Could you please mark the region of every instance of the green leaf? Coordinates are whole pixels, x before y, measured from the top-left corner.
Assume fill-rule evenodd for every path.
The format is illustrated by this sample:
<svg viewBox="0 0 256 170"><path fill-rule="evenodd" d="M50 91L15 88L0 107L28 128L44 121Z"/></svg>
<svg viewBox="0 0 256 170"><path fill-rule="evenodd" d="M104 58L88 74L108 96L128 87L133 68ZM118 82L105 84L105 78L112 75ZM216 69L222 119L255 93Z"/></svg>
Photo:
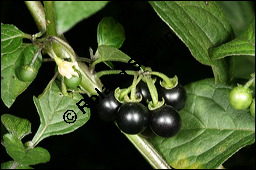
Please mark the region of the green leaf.
<svg viewBox="0 0 256 170"><path fill-rule="evenodd" d="M238 37L231 41L227 43L221 45L217 47L210 49L210 54L212 59L219 59L223 58L227 56L238 55L246 55L255 56L255 20L253 20L246 30Z"/></svg>
<svg viewBox="0 0 256 170"><path fill-rule="evenodd" d="M70 29L79 22L84 19L89 17L94 14L98 11L102 9L108 2L109 1L54 1L55 5L57 21L57 29L58 33L63 33L69 30Z"/></svg>
<svg viewBox="0 0 256 170"><path fill-rule="evenodd" d="M14 161L7 161L9 162L5 162L1 164L1 169L33 169L33 168L27 165L23 165L18 163Z"/></svg>
<svg viewBox="0 0 256 170"><path fill-rule="evenodd" d="M217 1L218 5L223 9L223 11L232 27L236 36L240 35L244 29L246 27L247 27L252 20L255 16L254 8L254 5L252 1Z"/></svg>
<svg viewBox="0 0 256 170"><path fill-rule="evenodd" d="M44 91L44 93L37 98L35 96L33 99L40 117L40 126L34 137L31 141L35 144L39 143L43 139L50 136L56 135L60 135L72 132L83 125L89 120L90 114L90 109L85 107L84 109L86 113L85 114L78 108L76 104L84 97L77 93L73 93L69 96L64 96L54 81L51 86ZM64 121L64 117L70 119L75 118L75 114L78 117L74 123L67 123Z"/></svg>
<svg viewBox="0 0 256 170"><path fill-rule="evenodd" d="M108 61L105 61L107 62L103 62L111 69L114 69L114 64L112 62Z"/></svg>
<svg viewBox="0 0 256 170"><path fill-rule="evenodd" d="M50 155L48 151L40 147L36 147L32 149L26 150L22 143L20 139L19 139L15 136L11 134L7 134L3 136L4 141L4 145L8 154L16 161L24 165L33 165L41 163L48 162L50 159Z"/></svg>
<svg viewBox="0 0 256 170"><path fill-rule="evenodd" d="M125 39L125 34L123 26L114 19L115 18L109 17L104 17L98 25L97 30L97 38L98 46L103 45L107 45L111 46L115 48L120 48L122 45Z"/></svg>
<svg viewBox="0 0 256 170"><path fill-rule="evenodd" d="M246 79L250 79L250 74L254 72L255 72L255 57L253 56L231 56L229 70L230 68L230 74L231 80L235 78Z"/></svg>
<svg viewBox="0 0 256 170"><path fill-rule="evenodd" d="M19 80L17 76L18 71L21 66L25 64L29 64L33 57L37 49L37 47L31 44L22 43L22 38L28 38L27 34L23 33L14 26L13 25L1 24L1 97L5 105L9 108L14 102L17 96L19 96L32 82L24 82ZM34 65L37 71L41 67L42 57L40 54Z"/></svg>
<svg viewBox="0 0 256 170"><path fill-rule="evenodd" d="M156 12L159 16L177 35L186 45L196 60L203 64L215 67L225 68L225 64L222 62L218 62L212 61L208 53L208 49L212 47L217 46L226 42L231 39L233 35L233 31L230 25L220 7L213 1L154 1L150 1L150 3ZM224 70L220 72L214 72L216 80L222 82L223 80L227 81L228 78L226 70L213 68L213 71L219 70L217 71ZM216 77L221 77L221 80L217 79Z"/></svg>
<svg viewBox="0 0 256 170"><path fill-rule="evenodd" d="M228 71L227 62L224 60L215 60L217 61L212 61L212 66L211 66L212 68L216 84L217 83L222 82L222 83L226 83L228 82L229 74L228 76Z"/></svg>
<svg viewBox="0 0 256 170"><path fill-rule="evenodd" d="M1 51L3 51L3 53L10 52L14 51L15 50L22 44L22 40L23 38L27 38L30 36L26 34L19 30L16 26L12 25L6 24L1 23Z"/></svg>
<svg viewBox="0 0 256 170"><path fill-rule="evenodd" d="M10 133L14 135L19 139L21 139L26 135L30 133L31 133L31 124L27 119L23 119L12 115L10 114L5 114L1 115L1 121L2 123L6 128L9 132Z"/></svg>
<svg viewBox="0 0 256 170"><path fill-rule="evenodd" d="M34 165L36 164L48 162L50 160L50 156L49 152L45 149L40 147L35 147L35 148L28 150L22 160L19 160L18 162L25 165Z"/></svg>
<svg viewBox="0 0 256 170"><path fill-rule="evenodd" d="M255 141L255 119L250 114L249 109L245 110L236 110L229 104L228 99L229 93L232 88L233 87L222 84L215 84L214 79L205 79L185 86L187 93L187 101L185 107L179 112L182 120L182 129L177 135L171 138L166 138L156 137L149 140L164 157L173 168L183 169L215 169L236 152L244 146L251 144Z"/></svg>
<svg viewBox="0 0 256 170"><path fill-rule="evenodd" d="M15 160L17 161L22 160L26 153L26 151L20 139L19 139L15 136L11 134L8 133L3 136L4 144L4 145L8 154L11 157Z"/></svg>
<svg viewBox="0 0 256 170"><path fill-rule="evenodd" d="M99 46L96 53L97 58L98 59L94 61L91 66L93 67L91 68L95 67L95 65L101 62L112 61L124 62L127 63L131 58L127 55L121 51L113 47L104 45L100 45L102 46Z"/></svg>

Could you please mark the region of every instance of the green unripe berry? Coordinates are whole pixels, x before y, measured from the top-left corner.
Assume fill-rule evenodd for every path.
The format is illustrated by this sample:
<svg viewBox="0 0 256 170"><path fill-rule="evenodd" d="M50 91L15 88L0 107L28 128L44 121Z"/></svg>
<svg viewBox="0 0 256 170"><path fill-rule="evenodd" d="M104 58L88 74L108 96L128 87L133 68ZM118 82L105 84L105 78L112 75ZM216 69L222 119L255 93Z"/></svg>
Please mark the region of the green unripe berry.
<svg viewBox="0 0 256 170"><path fill-rule="evenodd" d="M79 76L78 77L73 75L69 80L68 78L64 77L64 81L67 87L72 88L77 88L80 84L82 80L82 77L79 71L78 74Z"/></svg>
<svg viewBox="0 0 256 170"><path fill-rule="evenodd" d="M246 109L251 105L252 101L252 93L250 89L249 88L245 88L241 86L236 86L238 87L234 87L230 92L229 97L229 102L235 109L240 110Z"/></svg>
<svg viewBox="0 0 256 170"><path fill-rule="evenodd" d="M28 65L23 65L25 66L22 66L19 72L19 78L21 81L28 82L33 81L37 74L37 72L35 68Z"/></svg>

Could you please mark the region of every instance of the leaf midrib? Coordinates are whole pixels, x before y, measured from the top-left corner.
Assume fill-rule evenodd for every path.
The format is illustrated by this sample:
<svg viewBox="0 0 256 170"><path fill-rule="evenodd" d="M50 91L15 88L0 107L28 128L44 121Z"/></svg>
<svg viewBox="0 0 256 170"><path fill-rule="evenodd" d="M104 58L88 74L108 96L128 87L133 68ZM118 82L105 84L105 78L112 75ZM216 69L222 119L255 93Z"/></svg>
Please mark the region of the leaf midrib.
<svg viewBox="0 0 256 170"><path fill-rule="evenodd" d="M1 42L5 41L16 38L28 38L28 35L24 34L20 34L18 35L12 36L2 39L1 37ZM2 34L1 33L1 35L2 35Z"/></svg>
<svg viewBox="0 0 256 170"><path fill-rule="evenodd" d="M43 122L41 122L41 125L43 125L43 128L37 138L34 143L38 144L38 142L39 140L44 138L43 133L44 135L44 133L49 126L49 122L50 123L52 119L55 114L56 111L58 107L61 102L62 98L58 101L58 102L56 106L52 112L50 118L50 120L49 118L47 122L46 120L43 113L39 113L42 114ZM42 105L40 101L39 101L40 105L40 109ZM49 93L48 98L50 95ZM44 96L39 97L41 98ZM38 100L40 99L36 99ZM41 108L40 110L42 110Z"/></svg>

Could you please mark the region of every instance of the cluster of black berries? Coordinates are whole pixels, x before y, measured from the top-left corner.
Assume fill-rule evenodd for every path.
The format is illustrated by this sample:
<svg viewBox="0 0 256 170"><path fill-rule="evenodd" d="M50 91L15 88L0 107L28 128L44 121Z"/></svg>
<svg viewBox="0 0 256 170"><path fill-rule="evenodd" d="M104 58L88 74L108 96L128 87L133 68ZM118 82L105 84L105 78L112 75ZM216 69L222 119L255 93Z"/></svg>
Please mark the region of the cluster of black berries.
<svg viewBox="0 0 256 170"><path fill-rule="evenodd" d="M120 129L124 132L128 134L140 134L145 137L152 137L156 135L167 138L176 135L180 131L181 127L181 119L178 111L184 107L186 100L186 92L183 86L179 84L175 87L171 89L166 89L162 87L159 88L159 98L164 98L166 104L154 110L149 110L146 105L147 101L151 101L151 96L146 83L142 81L136 86L136 91L138 95L141 94L143 98L141 102L127 102L122 104L114 97L114 93L112 90L104 99L100 100L97 106L97 112L100 118L106 121L115 121Z"/></svg>

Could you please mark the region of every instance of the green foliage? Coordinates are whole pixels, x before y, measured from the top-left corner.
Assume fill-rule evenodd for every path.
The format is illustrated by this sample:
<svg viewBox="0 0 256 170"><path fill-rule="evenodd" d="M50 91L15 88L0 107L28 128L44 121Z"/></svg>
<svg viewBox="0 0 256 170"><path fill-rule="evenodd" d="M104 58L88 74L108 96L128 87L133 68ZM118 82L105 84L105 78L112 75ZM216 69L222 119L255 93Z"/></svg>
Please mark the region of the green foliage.
<svg viewBox="0 0 256 170"><path fill-rule="evenodd" d="M230 23L235 33L235 34L237 38L242 32L244 32L246 27L254 20L255 16L255 15L253 7L253 2L251 1L217 1L217 2L223 10L223 11ZM255 57L253 56L239 56L235 55L230 57L229 71L231 80L236 78L245 79L243 78L249 79L250 77L249 75L253 72L255 72ZM240 47L243 44L239 44Z"/></svg>
<svg viewBox="0 0 256 170"><path fill-rule="evenodd" d="M244 28L248 26L255 16L254 12L253 3L252 1L216 1L217 3L222 9L224 13L232 27L236 36L239 36L244 30Z"/></svg>
<svg viewBox="0 0 256 170"><path fill-rule="evenodd" d="M92 15L104 7L108 2L109 1L54 1L55 5L57 22L57 29L58 33L63 33L67 31L73 27L76 24L82 20Z"/></svg>
<svg viewBox="0 0 256 170"><path fill-rule="evenodd" d="M114 19L111 17L104 17L98 25L97 32L97 36L98 46L102 45L106 45L111 46L115 48L120 48L122 45L125 39L125 34L123 26Z"/></svg>
<svg viewBox="0 0 256 170"><path fill-rule="evenodd" d="M40 142L44 138L55 135L60 135L72 132L83 125L89 120L90 116L90 110L85 107L84 109L87 114L83 114L81 110L80 111L76 104L83 98L80 94L76 93L69 96L64 96L61 92L56 83L52 83L44 92L44 93L37 98L35 96L33 99L40 117L40 126L33 139L32 138L32 142L36 144ZM63 120L64 118L64 114L69 110L74 111L77 116L77 120L73 123L67 123Z"/></svg>
<svg viewBox="0 0 256 170"><path fill-rule="evenodd" d="M115 61L127 63L130 59L130 57L121 51L113 47L105 45L102 45L98 47L96 54L97 60L94 61L92 65L92 67L95 67L95 65L101 62L111 61Z"/></svg>
<svg viewBox="0 0 256 170"><path fill-rule="evenodd" d="M33 169L33 168L27 165L17 164L17 162L13 161L7 161L9 162L5 162L1 164L1 169L14 169L12 168L21 169Z"/></svg>
<svg viewBox="0 0 256 170"><path fill-rule="evenodd" d="M41 163L48 162L50 159L50 155L48 151L40 147L36 147L32 149L28 149L28 150L24 147L21 141L15 136L11 134L6 134L3 136L4 144L4 145L8 154L17 162L23 165L33 165Z"/></svg>
<svg viewBox="0 0 256 170"><path fill-rule="evenodd" d="M21 139L25 136L31 133L31 124L28 120L20 118L17 117L10 114L5 114L1 115L1 121L2 123L8 131L10 133L15 136L19 139Z"/></svg>
<svg viewBox="0 0 256 170"><path fill-rule="evenodd" d="M210 52L212 60L213 59L220 59L227 56L238 55L247 55L254 56L255 54L255 20L253 20L246 30L239 36L233 40L227 43L221 45L217 47L212 48Z"/></svg>
<svg viewBox="0 0 256 170"><path fill-rule="evenodd" d="M115 18L109 17L104 17L98 25L97 30L97 38L98 46L105 45L111 46L115 48L120 48L122 45L125 39L125 34L123 26L114 19ZM105 61L104 63L112 69L114 68L113 64L109 61Z"/></svg>
<svg viewBox="0 0 256 170"><path fill-rule="evenodd" d="M154 1L149 2L160 17L179 37L186 45L189 49L194 57L201 63L212 67L215 77L216 81L227 82L228 78L227 72L224 61L212 61L207 50L212 47L217 46L230 40L233 36L233 31L230 25L225 16L218 5L214 2L209 2L205 3L204 1L198 2L194 1L186 2L177 2L171 1L167 2L161 1Z"/></svg>
<svg viewBox="0 0 256 170"><path fill-rule="evenodd" d="M4 145L8 154L15 160L20 161L21 159L21 162L23 158L26 152L26 151L20 139L19 139L15 136L11 134L6 134L3 136L4 144Z"/></svg>
<svg viewBox="0 0 256 170"><path fill-rule="evenodd" d="M149 1L151 7L161 19L181 40L187 47L195 59L200 63L211 67L215 78L206 79L193 82L185 86L187 93L187 101L185 106L180 112L182 123L181 131L175 136L170 138L155 137L147 140L137 135L130 136L125 134L128 138L154 168L169 168L169 164L174 168L202 168L207 169L218 168L230 157L240 149L255 142L255 120L249 111L255 109L255 103L250 108L243 110L235 110L229 103L228 98L230 90L235 86L229 83L236 78L247 79L255 69L255 25L253 9L249 2L181 1ZM32 97L41 121L38 129L30 141L25 144L20 140L31 132L31 123L27 120L8 114L2 114L1 121L9 133L3 135L3 145L13 161L1 163L1 168L31 169L30 165L48 162L50 158L50 154L46 149L36 146L39 142L48 137L70 133L81 127L90 119L91 111L84 102L83 110L78 109L77 104L84 97L78 93L86 94L90 97L103 90L101 81L97 76L95 66L102 62L108 65L111 69L114 68L112 61L126 63L132 58L120 50L126 38L123 26L112 17L104 17L99 23L97 29L97 38L98 48L87 64L82 62L67 44L63 43L65 39L63 34L83 20L93 15L98 11L105 7L108 1L101 1L97 2L91 1L82 2L68 1L56 1L53 8L50 3L47 10L56 10L46 16L47 22L55 22L47 20L48 16L56 13L56 22L58 35L52 35L62 39L57 47L61 54L64 50L69 54L74 54L73 58L64 60L71 62L77 61L82 78L82 82L77 89L68 91L64 82L55 81L55 77L53 77L41 95ZM41 47L43 54L48 54L53 60L60 55L50 49L54 38L44 37L49 34L48 24L46 33L38 37L26 34L13 25L1 24L1 97L3 102L9 109L18 97L32 82L23 82L18 79L19 71L23 65L28 65ZM42 57L40 53L34 65L37 73L41 66ZM118 70L108 70L109 72L99 71L99 77ZM33 43L24 43L23 38L30 39ZM42 42L47 42L44 47L40 46ZM76 119L74 123L72 119Z"/></svg>
<svg viewBox="0 0 256 170"><path fill-rule="evenodd" d="M32 82L23 82L18 79L16 71L25 64L29 64L33 57L37 49L37 47L31 44L21 42L23 38L28 38L29 36L21 31L16 27L12 25L5 24L1 24L1 97L6 106L10 108L16 99ZM37 70L41 67L42 57L43 56L39 55L37 60L34 65Z"/></svg>
<svg viewBox="0 0 256 170"><path fill-rule="evenodd" d="M182 128L178 135L172 138L166 138L156 137L149 140L164 157L171 166L178 169L214 169L218 167L228 158L238 150L246 145L251 144L255 141L255 119L250 115L249 109L240 111L235 109L229 104L228 99L229 93L232 87L222 84L215 84L213 79L205 79L185 86L187 93L187 101L184 109L179 112L182 119Z"/></svg>

